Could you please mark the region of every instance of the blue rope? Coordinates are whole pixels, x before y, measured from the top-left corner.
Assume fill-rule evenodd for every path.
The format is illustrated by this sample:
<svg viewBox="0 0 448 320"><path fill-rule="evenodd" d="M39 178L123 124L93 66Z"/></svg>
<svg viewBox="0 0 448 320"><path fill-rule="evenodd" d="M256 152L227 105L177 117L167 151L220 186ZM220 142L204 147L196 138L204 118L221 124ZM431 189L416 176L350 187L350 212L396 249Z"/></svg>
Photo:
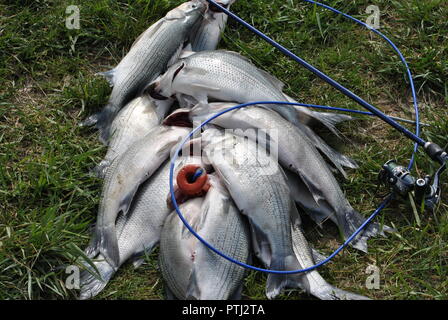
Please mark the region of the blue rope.
<svg viewBox="0 0 448 320"><path fill-rule="evenodd" d="M410 170L414 164L415 154L419 145L425 146L426 141L420 138L420 130L419 111L414 84L410 70L406 61L397 47L384 35L380 32L357 19L326 5L310 0L304 0L304 1L318 5L344 16L366 27L380 36L387 41L398 54L406 68L412 91L416 116L415 124L416 128L416 134L411 132L349 90L332 79L267 36L228 10L224 8L212 0L206 0L240 23L291 58L346 95L364 107L390 125L416 142L409 166ZM225 259L245 268L272 274L294 274L307 272L315 269L327 263L350 243L393 199L393 194L389 195L363 224L336 250L328 257L319 263L306 269L289 271L279 270L272 270L260 268L238 261L226 255L212 246L204 239L191 227L182 214L174 196L174 170L175 162L186 142L196 133L207 124L223 114L238 109L259 104L296 105L307 107L316 107L326 109L338 109L332 107L309 105L289 102L261 101L242 104L227 109L214 115L197 127L182 141L170 163L170 189L172 202L177 213L187 229L200 241L208 248ZM358 111L346 109L341 111L356 112Z"/></svg>

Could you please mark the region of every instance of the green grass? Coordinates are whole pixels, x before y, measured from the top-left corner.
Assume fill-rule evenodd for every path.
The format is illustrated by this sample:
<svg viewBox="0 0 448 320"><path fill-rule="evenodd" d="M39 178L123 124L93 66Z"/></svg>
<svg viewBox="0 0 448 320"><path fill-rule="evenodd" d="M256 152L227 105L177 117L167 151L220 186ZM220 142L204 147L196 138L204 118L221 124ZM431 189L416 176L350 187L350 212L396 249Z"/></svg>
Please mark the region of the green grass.
<svg viewBox="0 0 448 320"><path fill-rule="evenodd" d="M106 103L110 89L106 82L93 75L116 65L138 35L179 1L157 0L116 1L108 0L32 1L2 0L0 7L0 299L63 299L76 297L77 291L65 289L65 266L71 264L89 241L91 225L95 220L101 182L89 176L89 169L99 162L106 151L97 140L95 132L81 129L76 124ZM298 0L260 1L237 1L233 10L268 34L382 110L394 115L411 118L413 114L410 91L398 58L383 41L348 20ZM419 213L419 226L407 201L393 203L379 218L397 229L397 234L369 241L370 254L362 254L351 249L345 251L320 271L327 280L338 287L381 299L448 299L448 276L448 206L446 196L435 213ZM448 101L448 4L442 0L416 0L396 1L376 0L381 10L381 31L390 37L402 51L412 69L421 105L422 121L431 124L421 135L446 147L448 143L447 105ZM378 120L366 119L342 125L347 141L338 142L340 149L358 161L360 169L351 172L348 181L340 180L348 198L354 207L367 216L382 201L376 185L377 174L384 162L392 158L407 163L412 148L411 143ZM220 47L241 52L286 83L288 92L303 102L356 108L353 102L277 52L234 22L230 22ZM135 270L129 265L123 266L99 298L116 299L163 299L163 285L157 264L157 253L152 253L140 269ZM327 254L341 243L336 228L328 222L322 231L306 219L306 235L315 246ZM265 275L251 271L245 281L244 299L264 299ZM333 0L326 3L365 21L365 9L372 1ZM65 29L65 8L73 3L81 8L81 30ZM381 286L379 290L365 289L366 267L374 263L380 268ZM436 167L420 152L417 160L416 174L432 173ZM291 289L279 299L309 299L306 295Z"/></svg>

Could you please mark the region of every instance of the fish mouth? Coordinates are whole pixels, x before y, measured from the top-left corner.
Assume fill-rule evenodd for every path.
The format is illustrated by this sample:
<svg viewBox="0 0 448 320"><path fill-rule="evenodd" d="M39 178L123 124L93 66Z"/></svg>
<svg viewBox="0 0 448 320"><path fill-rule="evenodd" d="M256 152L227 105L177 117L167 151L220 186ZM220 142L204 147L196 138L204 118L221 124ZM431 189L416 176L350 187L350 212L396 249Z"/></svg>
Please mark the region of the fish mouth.
<svg viewBox="0 0 448 320"><path fill-rule="evenodd" d="M174 126L191 128L193 127L193 123L190 119L190 114L189 110L179 109L170 115L163 121L163 125L170 126Z"/></svg>
<svg viewBox="0 0 448 320"><path fill-rule="evenodd" d="M146 93L150 95L153 99L158 100L168 100L168 97L166 97L160 94L156 88L158 84L159 83L155 82L151 84L150 84L146 90Z"/></svg>

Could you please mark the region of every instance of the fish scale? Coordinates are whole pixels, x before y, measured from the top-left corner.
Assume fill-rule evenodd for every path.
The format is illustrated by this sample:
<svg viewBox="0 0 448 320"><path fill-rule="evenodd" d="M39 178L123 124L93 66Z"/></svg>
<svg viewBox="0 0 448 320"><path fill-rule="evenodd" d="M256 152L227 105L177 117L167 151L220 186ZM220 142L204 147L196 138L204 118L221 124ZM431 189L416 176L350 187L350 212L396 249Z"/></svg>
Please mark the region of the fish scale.
<svg viewBox="0 0 448 320"><path fill-rule="evenodd" d="M92 255L99 250L108 261L113 265L117 266L119 257L115 226L116 218L121 210L125 215L140 184L147 180L169 156L170 149L189 133L190 129L186 128L176 127L157 126L150 131L146 136L137 141L127 149L125 153L113 162L106 175L99 207L96 231L95 243L92 247Z"/></svg>
<svg viewBox="0 0 448 320"><path fill-rule="evenodd" d="M185 298L190 275L191 256L194 247L198 240L190 234L187 239L182 236L183 228L183 224L175 212L172 212L166 220L162 232L160 242L160 246L159 263L161 271L170 291L178 298ZM184 216L192 225L192 218L200 213L200 210L203 200L202 198L195 198L179 206ZM179 268L180 272L176 269Z"/></svg>
<svg viewBox="0 0 448 320"><path fill-rule="evenodd" d="M228 18L227 14L219 12L214 12L209 10L206 14L201 24L198 29L193 35L190 40L191 46L192 51L197 52L207 50L215 50L217 47L222 34L225 28ZM225 6L229 9L231 5L235 2L234 0L230 1L221 0L220 3Z"/></svg>
<svg viewBox="0 0 448 320"><path fill-rule="evenodd" d="M140 47L148 39L141 38L137 45L132 48L127 56L129 60L125 60L117 66L117 81L116 86L125 90L113 90L111 97L115 104L120 105L124 104L129 100L128 96L135 96L135 91L141 90L141 87L146 85L156 78L164 69L166 65L183 42L184 41L167 41L168 39L172 40L173 33L179 36L183 39L182 34L184 34L178 23L171 23L169 28L163 28L151 38L151 41L158 44L158 47L145 45ZM120 68L124 68L128 71L123 79L119 77Z"/></svg>
<svg viewBox="0 0 448 320"><path fill-rule="evenodd" d="M111 136L109 146L105 157L94 170L99 177L104 177L111 162L126 151L128 147L148 133L151 129L158 125L165 116L172 103L171 100L155 102L146 96L142 96L133 100L129 103L118 113L111 126Z"/></svg>
<svg viewBox="0 0 448 320"><path fill-rule="evenodd" d="M189 232L178 218L174 211L168 218L165 224L161 241L160 261L162 273L171 292L179 299L195 299L220 300L238 297L240 293L245 270L239 266L232 263L220 257L203 245ZM196 212L184 204L180 209L192 228L196 230L201 237L208 240L215 247L238 260L247 262L249 255L250 240L249 231L245 222L235 206L229 195L216 176L209 175L210 188L199 210L196 206Z"/></svg>
<svg viewBox="0 0 448 320"><path fill-rule="evenodd" d="M249 235L249 231L243 218L238 211L228 193L217 177L213 176L210 179L211 188L204 201L203 208L209 206L206 217L199 233L203 238L208 239L210 243L226 254L231 256L240 261L246 262L248 260L250 239ZM228 299L230 296L238 293L244 273L244 269L222 258L201 244L198 244L197 255L197 260L194 271L195 282L199 288L198 292L201 299ZM204 284L201 280L213 278Z"/></svg>
<svg viewBox="0 0 448 320"><path fill-rule="evenodd" d="M170 164L167 160L149 180L142 185L139 189L127 216L121 215L117 220L117 233L119 253L120 254L119 267L130 258L135 257L140 255L144 252L150 252L160 239L160 235L164 222L170 211L166 204L165 198L169 190L169 174ZM101 280L94 277L95 272L90 266L86 264L88 270L81 272L81 284L80 299L88 299L93 297L103 290L115 272L115 268L108 263L101 254L93 258L93 262L101 276Z"/></svg>
<svg viewBox="0 0 448 320"><path fill-rule="evenodd" d="M225 134L216 129L206 129L202 135L203 150L228 189L239 210L248 217L258 246L262 251L259 256L264 264L275 270L297 270L300 266L293 251L291 234L290 215L294 207L285 178L278 164L268 155L258 152L256 143L226 132ZM302 278L283 275L269 274L266 293L269 298L273 298L286 286L291 282L301 282ZM267 171L256 158L261 159L263 164L269 163L272 171ZM268 250L262 245L265 240L269 246ZM224 150L226 157L220 156L218 152L222 155ZM264 259L270 255L272 259Z"/></svg>
<svg viewBox="0 0 448 320"><path fill-rule="evenodd" d="M243 261L245 257L247 260L248 247L243 245L248 243L248 238L242 233L238 229L231 227L233 228L227 228L221 233L221 237L218 237L217 242L223 243L223 247L229 248L228 252L232 252L234 254L233 257L239 261ZM227 279L236 279L241 273L241 267L235 267L232 263L215 263L215 265L223 266L220 273L219 271L216 273L221 275L216 278ZM227 288L235 287L237 283L232 283L229 281L223 281L220 288L216 291L221 292L227 292L230 290ZM234 216L233 220L228 222L227 226L234 226L237 222L237 218L238 217ZM212 253L216 260L223 259L214 253Z"/></svg>
<svg viewBox="0 0 448 320"><path fill-rule="evenodd" d="M277 91L272 90L272 83L266 80L265 77L255 72L246 72L243 70L252 69L254 68L240 56L236 59L234 53L219 51L207 51L205 52L196 54L190 58L188 58L188 67L203 69L207 71L206 78L212 80L218 77L222 82L222 88L230 89L234 88L234 84L238 83L239 87L250 94L251 90L258 89L253 95L252 102L256 99L263 100L262 97L267 100L278 100L282 101L286 98ZM264 96L260 96L261 92Z"/></svg>
<svg viewBox="0 0 448 320"><path fill-rule="evenodd" d="M145 87L167 68L168 63L179 53L181 48L188 37L189 33L197 22L201 19L202 15L206 8L205 4L198 0L193 0L183 4L172 10L163 18L143 33L133 45L128 53L113 70L104 73L113 87L112 91L108 104L99 114L90 117L82 124L87 125L91 125L95 124L100 131L100 140L106 144L108 143L110 136L110 126L118 111L127 103L137 95L142 92Z"/></svg>

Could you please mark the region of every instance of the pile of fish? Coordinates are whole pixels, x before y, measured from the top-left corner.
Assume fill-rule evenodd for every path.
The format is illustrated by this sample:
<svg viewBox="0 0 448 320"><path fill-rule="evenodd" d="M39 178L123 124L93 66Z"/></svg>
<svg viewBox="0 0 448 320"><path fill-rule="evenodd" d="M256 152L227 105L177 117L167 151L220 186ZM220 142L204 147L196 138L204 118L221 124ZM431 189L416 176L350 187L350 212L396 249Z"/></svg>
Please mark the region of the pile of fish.
<svg viewBox="0 0 448 320"><path fill-rule="evenodd" d="M204 246L184 225L174 210L170 200L169 173L172 153L197 125L214 115L237 104L258 101L295 101L282 92L283 85L278 79L257 67L238 53L216 49L228 16L213 9L203 0L191 0L170 11L141 35L135 42L128 53L115 68L102 74L113 88L108 104L101 112L90 117L81 124L98 128L101 141L108 146L107 154L93 171L104 180L94 233L85 253L90 260L84 259L85 269L82 273L80 299L89 299L101 292L123 263L131 260L137 268L142 263L144 255L160 245L159 263L168 299L241 299L245 269L222 258ZM186 146L175 164L176 199L185 218L197 233L217 249L241 262L258 264L272 270L293 270L311 267L323 257L309 245L303 234L299 212L308 214L319 226L328 218L336 224L345 238L349 237L365 220L347 201L334 176L336 170L346 177L345 168L356 168L355 162L331 148L312 128L319 124L338 134L335 125L351 118L344 115L316 112L305 108L290 106L258 105L228 112L210 122ZM287 288L298 288L320 299L368 299L330 286L316 270L303 274L271 274L267 275L266 296L271 300ZM384 233L379 225L373 223L352 242L352 247L367 252L367 238ZM235 0L221 0L220 4L228 8Z"/></svg>

